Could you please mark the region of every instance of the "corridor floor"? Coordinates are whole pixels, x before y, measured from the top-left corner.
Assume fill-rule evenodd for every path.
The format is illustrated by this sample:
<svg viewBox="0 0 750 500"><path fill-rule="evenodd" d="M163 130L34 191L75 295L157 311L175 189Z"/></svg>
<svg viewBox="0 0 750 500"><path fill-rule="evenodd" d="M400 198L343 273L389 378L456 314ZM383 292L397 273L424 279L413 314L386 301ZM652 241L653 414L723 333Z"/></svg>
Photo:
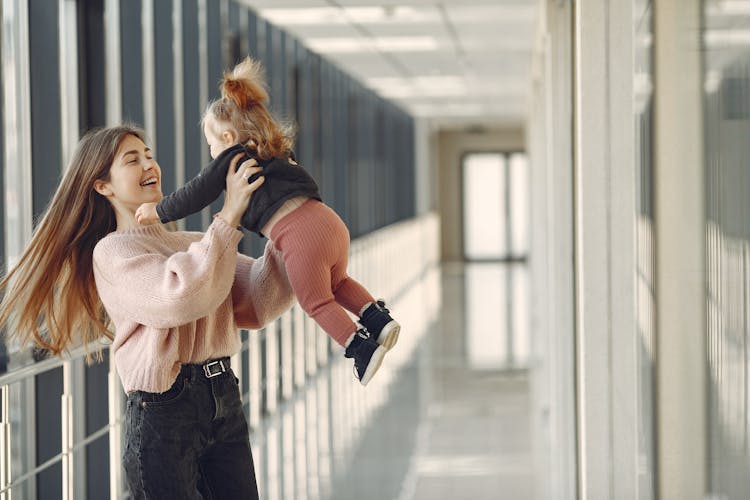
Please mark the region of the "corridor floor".
<svg viewBox="0 0 750 500"><path fill-rule="evenodd" d="M470 266L446 265L440 269L441 302L436 320L419 343L412 358L402 367L391 384L387 400L360 430L359 444L334 461L347 465L332 472L330 492L320 498L331 500L523 500L533 498L529 382L526 369L529 340L518 335L528 336L528 301L523 296L526 267L518 264L479 264ZM508 336L508 328L516 331ZM478 310L475 301L482 302Z"/></svg>

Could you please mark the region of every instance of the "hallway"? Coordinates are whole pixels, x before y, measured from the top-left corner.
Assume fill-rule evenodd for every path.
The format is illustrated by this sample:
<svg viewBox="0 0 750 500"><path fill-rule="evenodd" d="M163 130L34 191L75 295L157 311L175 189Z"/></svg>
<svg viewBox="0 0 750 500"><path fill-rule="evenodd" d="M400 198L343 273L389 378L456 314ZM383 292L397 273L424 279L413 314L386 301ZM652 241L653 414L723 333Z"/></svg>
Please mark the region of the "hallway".
<svg viewBox="0 0 750 500"><path fill-rule="evenodd" d="M416 333L404 328L397 350L391 352L385 362L400 365L396 370L384 363L378 376L364 389L349 381L351 366L334 361L330 370L322 370L299 399L280 409L279 418L253 436L262 498L268 499L373 500L510 499L533 499L530 386L525 368L502 369L507 360L496 358L494 369L473 359L467 311L472 311L472 301L492 299L506 285L506 280L497 280L493 273L505 274L509 270L528 272L522 264L444 264L431 278L440 282L430 285L430 278L425 279L421 293L441 292L436 316L413 344L406 336ZM509 339L502 330L507 322L486 320L480 316L484 353L501 352L496 348L502 338ZM364 398L364 414L340 416L337 399ZM523 281L518 280L508 303L519 317L526 318ZM494 307L485 312L491 316L501 313ZM515 340L516 351L526 343ZM485 279L475 279L478 271Z"/></svg>

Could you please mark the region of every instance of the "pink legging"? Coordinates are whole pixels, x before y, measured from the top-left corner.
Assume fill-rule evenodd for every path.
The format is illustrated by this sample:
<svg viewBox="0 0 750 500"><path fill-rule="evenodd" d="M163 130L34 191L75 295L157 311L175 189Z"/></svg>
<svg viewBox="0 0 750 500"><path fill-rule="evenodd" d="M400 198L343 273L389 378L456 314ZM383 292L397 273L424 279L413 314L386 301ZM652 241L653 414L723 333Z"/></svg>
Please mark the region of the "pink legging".
<svg viewBox="0 0 750 500"><path fill-rule="evenodd" d="M289 280L301 307L308 314L342 347L348 339L358 328L344 310L345 309L357 315L366 304L375 300L363 286L347 274L347 267L349 248L349 233L344 223L334 211L323 203L311 199L281 219L274 225L270 236L276 248L282 252Z"/></svg>

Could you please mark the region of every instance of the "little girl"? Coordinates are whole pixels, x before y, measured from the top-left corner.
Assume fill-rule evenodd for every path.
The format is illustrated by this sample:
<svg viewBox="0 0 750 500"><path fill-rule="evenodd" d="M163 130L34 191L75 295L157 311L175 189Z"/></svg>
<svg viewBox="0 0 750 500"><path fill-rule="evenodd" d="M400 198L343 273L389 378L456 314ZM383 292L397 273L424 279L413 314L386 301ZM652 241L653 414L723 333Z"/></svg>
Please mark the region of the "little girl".
<svg viewBox="0 0 750 500"><path fill-rule="evenodd" d="M259 62L247 58L226 75L221 84L222 97L209 105L203 119L203 128L213 161L187 184L158 203L145 203L137 209L136 218L140 224L175 221L200 210L216 199L224 188L227 169L231 160L240 153L256 160L262 171L247 180L252 183L259 174L265 177L265 182L253 195L241 221L243 227L260 235L268 237L282 254L291 285L302 308L339 344L345 348L345 356L353 359L358 378L364 386L371 380L381 363L385 352L395 345L401 327L390 315L382 301L376 301L362 285L347 275L349 236L346 226L336 213L322 202L317 185L307 172L295 162L292 151L292 132L275 121L265 106L268 96ZM344 309L359 316L359 325L353 322Z"/></svg>

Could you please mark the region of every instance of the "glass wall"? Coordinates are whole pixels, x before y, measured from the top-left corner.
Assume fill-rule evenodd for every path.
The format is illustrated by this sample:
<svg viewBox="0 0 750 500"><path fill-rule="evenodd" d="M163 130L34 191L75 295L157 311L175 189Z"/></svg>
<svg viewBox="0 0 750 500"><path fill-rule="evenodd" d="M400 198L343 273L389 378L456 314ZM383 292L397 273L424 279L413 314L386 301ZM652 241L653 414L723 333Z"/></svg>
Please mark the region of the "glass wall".
<svg viewBox="0 0 750 500"><path fill-rule="evenodd" d="M90 128L127 120L144 127L161 166L165 194L192 177L210 160L199 122L208 101L217 97L221 72L249 53L266 66L272 111L298 124L298 160L319 181L323 198L344 218L354 239L414 215L414 126L412 116L371 92L323 58L308 51L291 36L258 17L243 1L223 0L4 0L1 7L0 124L0 246L6 268L19 254L56 187L79 135ZM117 413L116 400L108 401L108 362L88 366L77 362L7 384L3 389L0 428L13 434L12 466L1 456L0 483L11 477L20 483L11 490L22 498L59 498L61 489L76 498L107 498L110 494L110 465L105 459L113 442L108 439L109 410ZM35 363L45 363L46 353L0 346L0 376L9 377ZM290 385L275 368L279 360L262 356L254 366L261 366L264 389ZM191 231L206 228L212 208L188 218L182 225ZM250 234L243 241L243 251L256 256L265 242ZM61 443L85 443L76 448L74 468L61 453ZM273 407L273 399L287 397L275 389L263 393L263 411ZM266 347L264 331L260 350L279 354L289 351L289 343ZM66 414L75 416L68 436L61 431ZM71 487L62 469L76 471ZM73 401L76 407L65 409L60 402ZM249 384L249 371L242 372L243 384Z"/></svg>
<svg viewBox="0 0 750 500"><path fill-rule="evenodd" d="M649 500L655 498L654 412L655 327L654 306L654 223L652 181L653 176L652 125L653 90L653 24L652 20L653 2L649 0L634 0L634 78L635 146L637 255L636 281L637 346L638 405L637 426L638 480L637 489L638 499Z"/></svg>
<svg viewBox="0 0 750 500"><path fill-rule="evenodd" d="M524 260L529 252L529 186L527 157L525 153L470 153L463 158L462 169L463 254L465 259L471 261L494 260Z"/></svg>
<svg viewBox="0 0 750 500"><path fill-rule="evenodd" d="M709 436L708 451L708 479L711 498L730 500L747 498L750 487L750 346L748 335L750 323L750 164L750 42L750 6L747 2L706 0L704 4L704 92L705 175L706 213L708 401Z"/></svg>

